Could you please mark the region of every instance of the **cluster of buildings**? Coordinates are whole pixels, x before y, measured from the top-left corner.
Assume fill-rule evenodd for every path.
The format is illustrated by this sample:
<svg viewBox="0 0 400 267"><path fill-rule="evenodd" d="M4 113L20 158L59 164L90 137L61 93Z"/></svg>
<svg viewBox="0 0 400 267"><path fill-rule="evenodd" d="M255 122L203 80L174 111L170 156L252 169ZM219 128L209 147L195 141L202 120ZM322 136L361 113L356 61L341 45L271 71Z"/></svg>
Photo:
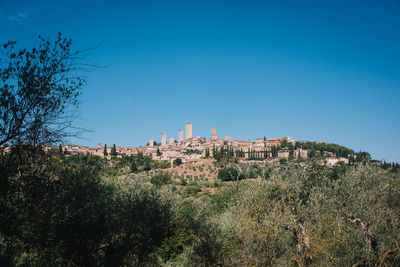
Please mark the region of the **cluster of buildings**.
<svg viewBox="0 0 400 267"><path fill-rule="evenodd" d="M118 154L133 155L140 153L147 155L151 155L153 159L158 160L172 161L180 157L184 163L193 163L206 156L213 157L213 150L219 150L221 146L225 147L229 147L235 151L241 151L245 158L249 157L251 151L252 156L262 158L266 150L271 150L272 146L277 146L281 141L286 140L294 145L296 141L290 137L285 137L269 139L263 138L257 138L253 141L249 140L233 140L231 136L227 136L223 138L219 138L215 125L211 126L211 138L197 136L193 137L193 127L191 122L187 121L185 127L185 134L182 128L178 130L178 140L171 138L167 141L167 136L166 132L161 132L161 143L156 142L151 138L146 146L132 147L128 147L116 146L116 150ZM109 155L111 151L111 146L106 146L99 143L97 147L89 147L78 145L67 145L62 148L71 153L88 153L100 156L104 156L105 148ZM301 157L306 158L308 154L308 150L297 149L295 153L295 157ZM278 158L289 158L289 152L287 151L278 151Z"/></svg>

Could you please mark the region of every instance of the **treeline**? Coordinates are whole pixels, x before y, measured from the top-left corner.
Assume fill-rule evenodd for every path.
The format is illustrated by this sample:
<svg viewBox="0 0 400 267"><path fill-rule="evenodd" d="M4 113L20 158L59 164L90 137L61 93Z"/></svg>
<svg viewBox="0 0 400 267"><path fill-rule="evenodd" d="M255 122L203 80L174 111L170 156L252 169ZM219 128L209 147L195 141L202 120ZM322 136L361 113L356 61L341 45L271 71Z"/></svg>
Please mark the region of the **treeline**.
<svg viewBox="0 0 400 267"><path fill-rule="evenodd" d="M168 168L172 165L166 161L161 161L153 160L150 155L145 155L140 152L137 154L133 154L128 156L124 154L121 154L120 157L113 157L108 160L105 158L87 153L70 154L67 152L61 152L54 149L47 152L49 156L53 156L58 155L62 160L64 164L79 164L83 161L85 161L88 159L98 168L102 170L102 173L109 175L117 175L121 173L124 169L128 170L134 173L139 173L144 171L148 171L156 169L163 169Z"/></svg>
<svg viewBox="0 0 400 267"><path fill-rule="evenodd" d="M294 146L296 149L299 148L305 149L311 151L308 153L312 153L314 156L318 151L321 156L325 153L323 152L328 152L332 153L337 156L335 157L340 157L349 158L350 155L355 155L356 153L352 150L348 148L336 144L328 143L304 142L296 142ZM283 147L287 147L286 143L281 143L282 148Z"/></svg>
<svg viewBox="0 0 400 267"><path fill-rule="evenodd" d="M302 154L300 153L300 149L307 150L307 158L321 158L329 156L334 156L338 158L345 158L349 160L349 164L352 164L362 162L370 162L374 161L369 153L363 151L355 152L351 149L335 144L328 143L306 142L297 142L293 143L283 139L280 144L268 147L266 146L260 150L256 150L249 148L245 151L242 149L234 149L232 146L224 145L218 148L214 145L212 149L212 156L218 161L224 160L231 161L234 157L239 158L246 158L249 160L264 160L270 158L278 158L280 152L287 152L289 160L298 158L302 158ZM208 148L205 152L205 157L208 158L211 156Z"/></svg>

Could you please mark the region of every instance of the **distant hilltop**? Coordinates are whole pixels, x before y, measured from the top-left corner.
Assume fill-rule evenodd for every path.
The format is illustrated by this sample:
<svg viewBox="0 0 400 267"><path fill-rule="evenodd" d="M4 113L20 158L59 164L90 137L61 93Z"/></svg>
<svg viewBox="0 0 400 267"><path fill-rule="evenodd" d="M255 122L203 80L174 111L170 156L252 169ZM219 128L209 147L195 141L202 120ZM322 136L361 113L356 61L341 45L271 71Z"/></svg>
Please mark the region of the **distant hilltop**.
<svg viewBox="0 0 400 267"><path fill-rule="evenodd" d="M361 152L357 153L350 149L339 145L321 142L297 141L288 136L268 139L266 137L258 138L254 140L233 140L231 136L227 136L223 138L219 138L215 125L211 125L211 134L210 138L197 136L193 137L193 127L191 122L187 121L185 127L185 138L183 129L178 129L178 141L171 137L168 142L166 132L161 132L161 142L159 143L152 139L144 146L135 147L131 146L109 146L100 144L96 147L90 147L79 145L65 145L58 148L71 154L80 153L87 153L98 156L110 158L114 156L118 157L136 155L140 153L144 155L150 156L155 160L172 162L177 159L181 159L183 163L194 163L202 158L213 158L218 159L222 157L233 157L243 160L254 160L258 161L262 160L266 161L284 158L289 160L303 158L324 157L324 162L328 165L333 165L340 161L344 163L359 160L371 160L371 156L366 152Z"/></svg>

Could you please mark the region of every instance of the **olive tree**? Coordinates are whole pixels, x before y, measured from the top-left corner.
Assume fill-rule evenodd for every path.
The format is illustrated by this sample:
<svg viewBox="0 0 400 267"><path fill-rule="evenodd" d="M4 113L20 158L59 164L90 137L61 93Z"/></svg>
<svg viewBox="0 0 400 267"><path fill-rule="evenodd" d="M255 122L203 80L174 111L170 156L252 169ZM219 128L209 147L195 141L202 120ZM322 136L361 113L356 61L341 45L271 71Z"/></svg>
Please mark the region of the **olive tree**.
<svg viewBox="0 0 400 267"><path fill-rule="evenodd" d="M39 44L31 49L18 49L15 40L3 44L0 61L0 147L9 146L25 143L33 145L52 144L62 141L72 134L76 134L76 131L71 131L73 124L71 113L67 112L68 108L77 106L81 88L85 83L85 77L79 75L79 71L92 69L90 65L85 65L80 62L83 51L72 51L71 46L71 40L63 37L60 32L54 43L43 37L39 36Z"/></svg>

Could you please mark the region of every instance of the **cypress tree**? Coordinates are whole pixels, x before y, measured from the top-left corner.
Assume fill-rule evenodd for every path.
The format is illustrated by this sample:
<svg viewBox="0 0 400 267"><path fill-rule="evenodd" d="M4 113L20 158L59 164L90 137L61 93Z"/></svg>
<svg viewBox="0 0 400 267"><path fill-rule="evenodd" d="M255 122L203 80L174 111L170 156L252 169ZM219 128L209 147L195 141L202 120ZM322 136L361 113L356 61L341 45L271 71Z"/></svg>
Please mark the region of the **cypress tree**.
<svg viewBox="0 0 400 267"><path fill-rule="evenodd" d="M103 151L104 156L107 156L108 155L107 150L107 146L105 143L104 149L104 153Z"/></svg>
<svg viewBox="0 0 400 267"><path fill-rule="evenodd" d="M135 160L133 160L130 167L132 173L133 172L137 172L138 170L138 168L137 168Z"/></svg>
<svg viewBox="0 0 400 267"><path fill-rule="evenodd" d="M111 153L109 153L113 156L116 156L117 155L116 146L115 144L114 144L111 150Z"/></svg>

